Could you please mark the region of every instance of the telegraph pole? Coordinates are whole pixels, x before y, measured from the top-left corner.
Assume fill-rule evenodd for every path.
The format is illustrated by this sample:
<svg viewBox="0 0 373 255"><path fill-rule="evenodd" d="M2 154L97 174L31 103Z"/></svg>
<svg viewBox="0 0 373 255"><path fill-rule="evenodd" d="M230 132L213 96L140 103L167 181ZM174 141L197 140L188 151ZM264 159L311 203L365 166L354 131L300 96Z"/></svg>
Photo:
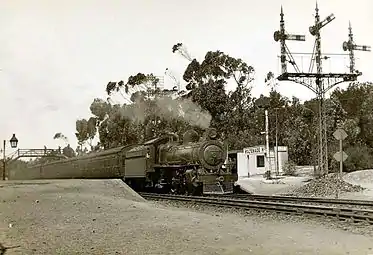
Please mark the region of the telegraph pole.
<svg viewBox="0 0 373 255"><path fill-rule="evenodd" d="M268 114L268 110L265 110L265 126L266 144L266 169L268 173L269 179L271 175L270 152L269 143L269 123Z"/></svg>
<svg viewBox="0 0 373 255"><path fill-rule="evenodd" d="M6 147L6 140L3 140L3 172L2 174L3 180L6 180L5 176L6 174L6 151L5 153Z"/></svg>
<svg viewBox="0 0 373 255"><path fill-rule="evenodd" d="M349 42L345 42L343 45L344 50L350 50L350 73L323 73L322 66L322 59L330 58L326 55L345 55L343 54L322 54L321 49L321 29L335 19L334 14L329 15L322 21L320 21L319 10L317 3L316 4L315 24L309 28L310 34L315 37L314 49L312 54L309 71L305 73L300 71L292 56L292 54L286 46L286 40L290 40L305 41L305 36L295 35L289 35L285 33L285 30L283 9L281 6L280 21L280 30L274 33L274 41L280 41L282 74L276 78L280 81L292 81L306 87L316 94L319 104L319 151L318 156L319 174L324 175L328 173L328 154L327 131L327 127L324 100L325 101L325 93L340 83L345 82L349 82L357 80L357 77L363 73L359 72L355 72L353 68L354 64L352 50L356 49L368 51L370 50L369 46L358 46L353 44L352 39L352 31L350 37ZM288 72L285 66L287 61L293 65L295 72ZM317 72L312 72L314 63L316 63ZM286 54L282 53L284 48L286 49Z"/></svg>
<svg viewBox="0 0 373 255"><path fill-rule="evenodd" d="M279 171L278 156L278 111L277 113L278 108L275 108L275 126L276 124L275 131L275 145L276 149L275 156L275 167L276 175L279 175Z"/></svg>

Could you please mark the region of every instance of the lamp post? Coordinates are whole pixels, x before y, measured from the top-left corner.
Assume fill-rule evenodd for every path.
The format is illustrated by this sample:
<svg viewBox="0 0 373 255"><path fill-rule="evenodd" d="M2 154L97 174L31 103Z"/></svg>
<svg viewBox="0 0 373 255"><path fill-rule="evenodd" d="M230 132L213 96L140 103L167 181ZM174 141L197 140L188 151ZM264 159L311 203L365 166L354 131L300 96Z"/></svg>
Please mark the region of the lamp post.
<svg viewBox="0 0 373 255"><path fill-rule="evenodd" d="M316 157L315 159L317 152L316 154L312 153L312 163L314 170L314 176L319 177L320 175L320 165L316 163ZM311 153L313 148L314 150L314 140L316 140L317 136L317 135L315 132L312 136L311 130L313 129L308 129L308 134L310 141ZM307 115L307 119L308 117L312 122L313 115L317 115L317 113L312 109L308 107L304 106L303 105L303 110L305 110L307 112L313 114L311 115ZM317 169L316 166L316 165L318 165ZM320 163L319 161L318 163Z"/></svg>
<svg viewBox="0 0 373 255"><path fill-rule="evenodd" d="M265 157L266 161L265 166L266 171L267 179L270 179L271 177L271 164L270 160L269 137L269 124L268 115L268 111L269 110L265 109L265 131L260 133L265 135L266 145L266 150Z"/></svg>
<svg viewBox="0 0 373 255"><path fill-rule="evenodd" d="M270 157L269 140L269 127L268 114L268 110L265 110L265 126L266 144L266 170L268 173L268 179L270 179L271 175L271 170Z"/></svg>
<svg viewBox="0 0 373 255"><path fill-rule="evenodd" d="M6 168L6 140L4 140L3 143L3 180L5 180ZM16 137L14 133L13 135L9 141L12 148L16 148L18 143L18 139Z"/></svg>
<svg viewBox="0 0 373 255"><path fill-rule="evenodd" d="M277 177L279 175L279 171L278 156L278 112L277 112L279 108L275 108L275 145L276 149L275 156L275 169Z"/></svg>
<svg viewBox="0 0 373 255"><path fill-rule="evenodd" d="M275 156L275 167L276 175L279 175L279 168L278 151L278 110L280 110L284 109L284 106L280 106L282 107L276 107L274 108L275 112L275 149L276 147Z"/></svg>

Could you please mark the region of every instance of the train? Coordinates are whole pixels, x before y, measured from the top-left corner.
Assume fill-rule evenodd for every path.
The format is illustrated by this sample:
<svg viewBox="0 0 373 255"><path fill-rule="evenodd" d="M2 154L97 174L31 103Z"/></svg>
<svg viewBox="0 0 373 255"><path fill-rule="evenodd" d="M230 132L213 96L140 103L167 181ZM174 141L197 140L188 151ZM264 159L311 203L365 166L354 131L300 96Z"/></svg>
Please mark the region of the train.
<svg viewBox="0 0 373 255"><path fill-rule="evenodd" d="M230 167L224 167L227 156L227 151L223 143L219 140L215 128L210 128L201 136L193 129L186 131L180 139L176 133L167 133L143 143L130 145L109 149L99 152L95 152L82 156L31 166L26 170L29 172L28 176L33 176L38 179L93 179L120 178L137 192L147 192L188 195L219 194L225 194L234 193L234 184L237 180L237 173L231 171Z"/></svg>

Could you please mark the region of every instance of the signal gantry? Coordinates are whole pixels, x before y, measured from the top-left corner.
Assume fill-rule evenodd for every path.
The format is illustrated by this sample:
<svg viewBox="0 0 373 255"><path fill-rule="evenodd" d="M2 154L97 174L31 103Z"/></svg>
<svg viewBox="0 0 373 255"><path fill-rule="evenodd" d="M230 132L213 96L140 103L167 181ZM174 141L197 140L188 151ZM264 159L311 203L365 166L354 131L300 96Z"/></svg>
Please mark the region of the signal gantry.
<svg viewBox="0 0 373 255"><path fill-rule="evenodd" d="M313 51L308 72L301 72L285 42L286 40L305 41L305 35L292 35L286 34L285 29L284 15L282 5L280 16L280 30L274 33L274 41L280 42L281 54L280 60L282 73L276 79L280 81L292 81L306 87L316 94L319 105L318 109L319 123L318 148L318 154L319 175L323 175L328 173L328 158L327 135L326 115L324 103L326 92L342 82L348 82L355 81L362 73L354 70L354 59L353 50L359 50L370 51L370 46L359 46L354 44L350 27L349 41L343 43L343 49L350 51L350 73L324 73L322 69L322 59L328 59L328 55L347 55L345 54L321 54L321 29L333 21L335 18L334 14L331 14L321 21L320 20L318 5L316 2L315 24L309 27L310 34L315 37ZM293 65L295 72L287 72L287 61ZM315 62L317 71L313 72Z"/></svg>

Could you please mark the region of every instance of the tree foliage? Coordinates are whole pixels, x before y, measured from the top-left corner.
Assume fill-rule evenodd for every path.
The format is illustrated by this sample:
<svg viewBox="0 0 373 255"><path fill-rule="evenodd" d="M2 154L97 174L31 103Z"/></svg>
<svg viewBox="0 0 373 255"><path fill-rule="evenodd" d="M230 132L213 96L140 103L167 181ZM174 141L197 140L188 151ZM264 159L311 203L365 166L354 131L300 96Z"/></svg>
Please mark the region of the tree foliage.
<svg viewBox="0 0 373 255"><path fill-rule="evenodd" d="M204 60L200 62L194 58L187 67L184 73L183 78L187 84L186 88L190 91L188 95L195 102L210 113L212 117L212 126L218 128L218 131L225 137L232 132L231 128L237 127L246 125L249 118L248 110L252 102L251 95L251 89L250 82L253 80L254 68L246 63L241 59L232 57L225 53L220 51L209 51L205 56ZM236 89L228 94L226 89L227 85L232 82L236 84ZM234 133L237 134L241 131L235 128Z"/></svg>
<svg viewBox="0 0 373 255"><path fill-rule="evenodd" d="M59 132L55 134L53 138L54 139L56 140L57 139L61 140L65 143L67 144L68 143L68 139L65 135L60 132Z"/></svg>
<svg viewBox="0 0 373 255"><path fill-rule="evenodd" d="M181 95L172 90L160 90L159 78L152 74L140 73L130 76L126 80L110 81L105 89L109 97L116 93L121 95L124 101L120 104L114 104L109 100L95 98L90 106L91 116L87 119L76 120L76 136L81 146L88 143L91 151L142 142L166 132L174 132L180 135L192 127L200 133L209 126L215 127L230 149L240 149L265 143L265 137L262 133L265 129L265 110L269 111L269 123L270 145L274 146L276 130L278 134L278 143L289 147L289 157L297 164L317 164L319 120L318 119L319 103L317 99L301 102L297 97L287 98L276 91L277 81L273 72L268 72L263 82L272 87L270 93L254 98L251 92L255 71L253 67L241 59L233 57L219 50L207 52L202 61L192 57L181 42L172 47L172 53L179 53L190 61L183 74L183 79L186 84L187 94ZM337 127L342 126L349 135L343 143L349 156L345 163L346 167L351 170L373 167L372 155L373 145L373 111L373 90L370 83L352 83L345 89L336 89L325 102L329 155L331 168L338 167L332 156L338 149L338 144L332 135ZM95 146L92 141L98 135L99 141ZM203 116L202 121L192 116ZM358 158L365 158L364 163ZM228 92L228 87L234 88Z"/></svg>

